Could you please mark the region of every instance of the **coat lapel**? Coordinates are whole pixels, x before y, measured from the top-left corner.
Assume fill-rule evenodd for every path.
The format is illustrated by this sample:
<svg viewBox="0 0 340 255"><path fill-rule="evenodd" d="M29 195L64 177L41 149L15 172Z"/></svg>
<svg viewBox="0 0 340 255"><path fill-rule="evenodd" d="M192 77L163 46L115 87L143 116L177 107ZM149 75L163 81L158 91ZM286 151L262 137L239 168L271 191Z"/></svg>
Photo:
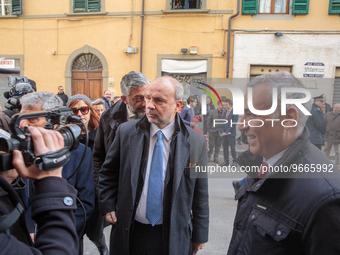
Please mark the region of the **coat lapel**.
<svg viewBox="0 0 340 255"><path fill-rule="evenodd" d="M190 139L188 135L188 137L184 137L181 133L179 133L176 138L177 140L175 149L173 153L174 153L174 173L172 198L176 197L174 196L177 190L181 180L184 173L185 168L189 168L190 156Z"/></svg>
<svg viewBox="0 0 340 255"><path fill-rule="evenodd" d="M139 128L138 130L130 135L129 146L130 151L131 169L131 181L132 193L134 196L134 201L135 199L136 191L138 184L139 173L141 166L142 158L144 147L145 135L141 131Z"/></svg>

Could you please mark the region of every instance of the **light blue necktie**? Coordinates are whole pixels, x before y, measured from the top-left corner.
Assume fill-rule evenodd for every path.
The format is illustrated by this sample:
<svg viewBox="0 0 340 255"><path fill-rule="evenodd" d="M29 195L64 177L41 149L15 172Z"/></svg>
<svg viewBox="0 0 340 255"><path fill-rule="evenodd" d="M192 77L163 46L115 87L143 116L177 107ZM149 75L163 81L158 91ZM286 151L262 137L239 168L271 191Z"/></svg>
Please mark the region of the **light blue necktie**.
<svg viewBox="0 0 340 255"><path fill-rule="evenodd" d="M163 134L160 129L157 133L157 140L153 152L150 170L147 198L146 214L146 218L148 219L152 226L156 225L162 218L162 197L163 175Z"/></svg>

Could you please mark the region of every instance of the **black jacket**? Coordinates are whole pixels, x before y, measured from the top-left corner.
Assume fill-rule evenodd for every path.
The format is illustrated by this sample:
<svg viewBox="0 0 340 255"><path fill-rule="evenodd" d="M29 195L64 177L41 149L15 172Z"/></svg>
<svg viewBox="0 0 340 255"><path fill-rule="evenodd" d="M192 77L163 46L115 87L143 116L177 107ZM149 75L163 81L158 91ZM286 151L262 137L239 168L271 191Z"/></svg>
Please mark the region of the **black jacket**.
<svg viewBox="0 0 340 255"><path fill-rule="evenodd" d="M91 150L92 152L93 150L93 148L94 144L97 131L97 129L93 130L92 129L89 133L88 131L88 146ZM78 137L79 142L85 145L86 141L86 135L84 134L80 134Z"/></svg>
<svg viewBox="0 0 340 255"><path fill-rule="evenodd" d="M118 126L122 123L127 121L127 111L126 104L120 99L115 105L104 112L101 117L97 131L93 148L93 162L94 178L97 195L98 193L98 175L103 163L104 163L106 155L115 137Z"/></svg>
<svg viewBox="0 0 340 255"><path fill-rule="evenodd" d="M65 106L67 105L68 97L64 92L62 93L58 93L57 96L58 96L62 99L63 103L64 107Z"/></svg>
<svg viewBox="0 0 340 255"><path fill-rule="evenodd" d="M38 234L33 248L22 216L11 230L14 229L9 236L4 233L0 233L0 254L6 255L10 254L13 255L46 254L53 255L68 254L73 255L78 253L78 238L75 227L75 222L73 212L76 208L76 190L63 179L56 177L47 177L35 182L36 193L33 199L32 208L32 216L38 225ZM15 192L9 184L0 176L0 215L6 215L14 209L14 205L19 202L18 197L15 198Z"/></svg>
<svg viewBox="0 0 340 255"><path fill-rule="evenodd" d="M246 180L237 193L235 198L239 201L234 223L233 233L229 248L228 255L256 254L267 255L284 254L288 255L303 254L340 254L340 244L339 240L340 226L340 172L318 148L312 145L308 140L309 134L306 128L299 137L285 152L274 166L285 166L293 168L301 166L300 170L309 168L309 172L298 171L290 173L274 173L261 180L257 178L257 173L249 173ZM239 155L238 162L239 166L259 166L262 162L262 158L247 151ZM327 166L327 172L310 172L313 167L312 163L316 169L320 166Z"/></svg>
<svg viewBox="0 0 340 255"><path fill-rule="evenodd" d="M326 134L326 124L324 118L324 114L316 104L313 104L311 111L312 116L309 116L306 125L308 128L310 134L310 138L309 139L311 143L316 144L324 144L324 140L322 136Z"/></svg>

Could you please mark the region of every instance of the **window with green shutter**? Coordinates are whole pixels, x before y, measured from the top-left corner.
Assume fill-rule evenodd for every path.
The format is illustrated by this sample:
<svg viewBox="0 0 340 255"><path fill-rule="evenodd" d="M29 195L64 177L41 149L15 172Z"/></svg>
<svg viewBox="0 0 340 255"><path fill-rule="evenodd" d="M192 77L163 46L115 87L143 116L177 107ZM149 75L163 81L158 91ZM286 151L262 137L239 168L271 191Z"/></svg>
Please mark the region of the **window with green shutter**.
<svg viewBox="0 0 340 255"><path fill-rule="evenodd" d="M0 0L0 16L4 16L21 14L22 13L21 0Z"/></svg>
<svg viewBox="0 0 340 255"><path fill-rule="evenodd" d="M12 0L12 15L22 14L22 0Z"/></svg>
<svg viewBox="0 0 340 255"><path fill-rule="evenodd" d="M242 5L242 14L249 15L257 14L258 12L258 1L260 0L243 0Z"/></svg>
<svg viewBox="0 0 340 255"><path fill-rule="evenodd" d="M74 0L74 2L73 9L75 13L84 12L100 12L100 0Z"/></svg>
<svg viewBox="0 0 340 255"><path fill-rule="evenodd" d="M340 14L340 0L330 0L329 9L329 14Z"/></svg>
<svg viewBox="0 0 340 255"><path fill-rule="evenodd" d="M309 0L293 0L292 7L292 14L308 14L309 8Z"/></svg>

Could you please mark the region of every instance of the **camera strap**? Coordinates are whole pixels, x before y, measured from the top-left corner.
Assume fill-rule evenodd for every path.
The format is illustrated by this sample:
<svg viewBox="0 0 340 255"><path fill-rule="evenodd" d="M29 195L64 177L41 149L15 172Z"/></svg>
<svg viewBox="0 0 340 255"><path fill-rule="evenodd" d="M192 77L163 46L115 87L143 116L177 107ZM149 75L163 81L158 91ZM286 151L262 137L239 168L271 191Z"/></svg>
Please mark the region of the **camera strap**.
<svg viewBox="0 0 340 255"><path fill-rule="evenodd" d="M34 160L33 162L40 170L44 170L47 171L56 169L65 165L69 160L71 155L69 150L66 148L64 148L57 151L51 152L37 156Z"/></svg>

